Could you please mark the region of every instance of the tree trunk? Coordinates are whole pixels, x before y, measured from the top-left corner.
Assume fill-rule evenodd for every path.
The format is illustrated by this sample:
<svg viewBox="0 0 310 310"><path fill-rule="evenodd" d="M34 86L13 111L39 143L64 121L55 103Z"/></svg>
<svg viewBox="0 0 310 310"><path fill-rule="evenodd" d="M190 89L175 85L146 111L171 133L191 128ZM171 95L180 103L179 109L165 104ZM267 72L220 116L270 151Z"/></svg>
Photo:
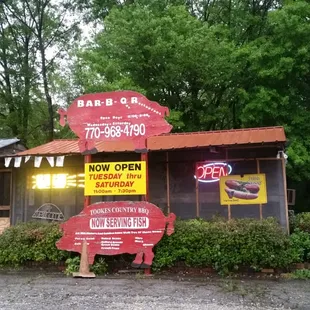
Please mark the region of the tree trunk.
<svg viewBox="0 0 310 310"><path fill-rule="evenodd" d="M49 119L48 125L49 123L48 130L48 141L52 141L54 137L54 122L52 100L50 95L48 82L47 75L46 61L45 54L44 46L41 38L40 41L39 45L41 57L42 73L43 83L45 96L47 103L48 107Z"/></svg>

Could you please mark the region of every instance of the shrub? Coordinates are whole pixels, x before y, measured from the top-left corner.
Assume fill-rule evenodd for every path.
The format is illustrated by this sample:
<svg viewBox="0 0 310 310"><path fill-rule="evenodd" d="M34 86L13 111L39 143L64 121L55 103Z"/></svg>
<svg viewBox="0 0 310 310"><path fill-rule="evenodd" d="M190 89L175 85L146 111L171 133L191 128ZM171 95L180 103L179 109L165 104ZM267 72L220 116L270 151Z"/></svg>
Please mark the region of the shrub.
<svg viewBox="0 0 310 310"><path fill-rule="evenodd" d="M107 274L108 266L105 260L102 256L96 256L96 258L94 264L90 266L90 271L94 272L97 275ZM65 274L68 275L72 275L72 273L77 272L79 271L80 261L80 256L74 256L76 257L68 258L66 261L66 265Z"/></svg>
<svg viewBox="0 0 310 310"><path fill-rule="evenodd" d="M310 279L310 270L306 269L299 269L301 270L297 270L293 272L291 278L296 279Z"/></svg>
<svg viewBox="0 0 310 310"><path fill-rule="evenodd" d="M299 262L305 262L310 260L310 234L306 232L295 229L294 233L291 234L290 239L290 246L292 255L294 258L294 262L298 263Z"/></svg>
<svg viewBox="0 0 310 310"><path fill-rule="evenodd" d="M305 232L310 233L310 212L303 212L305 213L300 213L295 216L293 221L292 222L292 232L296 230L297 229Z"/></svg>
<svg viewBox="0 0 310 310"><path fill-rule="evenodd" d="M29 223L21 223L15 226L13 226L5 230L0 236L0 265L13 265L15 266L24 264L27 261L49 261L56 262L65 260L70 254L67 252L58 250L55 244L57 240L59 240L62 234L57 223L27 222Z"/></svg>
<svg viewBox="0 0 310 310"><path fill-rule="evenodd" d="M191 267L204 267L211 266L221 273L239 269L244 266L258 270L264 268L288 267L292 263L302 262L310 259L310 234L297 229L290 237L285 233L275 219L269 218L261 221L252 219L238 219L227 221L216 217L210 221L200 219L186 220L177 220L175 224L175 233L170 236L165 235L155 248L155 258L152 266L154 271L174 266L181 262ZM67 274L78 270L80 260L79 255L56 249L55 243L60 239L62 234L58 224L52 223L48 224L37 222L30 222L16 225L5 230L0 237L0 265L21 265L28 261L67 261ZM97 254L95 262L91 269L94 273L101 274L107 272L107 262L111 257L105 259ZM117 258L113 257L112 265L116 263ZM120 255L118 260L122 259L125 255Z"/></svg>
<svg viewBox="0 0 310 310"><path fill-rule="evenodd" d="M188 266L195 267L212 266L220 272L227 272L231 270L236 270L243 266L248 266L258 270L264 267L274 268L277 267L286 267L296 259L290 248L291 244L289 236L285 233L275 219L269 218L261 221L250 219L239 219L228 221L223 221L219 220L211 222L200 220L177 221L175 225L175 233L169 237L165 236L155 248L156 253L153 265L153 270L158 270L162 268L174 266L177 262L182 261Z"/></svg>

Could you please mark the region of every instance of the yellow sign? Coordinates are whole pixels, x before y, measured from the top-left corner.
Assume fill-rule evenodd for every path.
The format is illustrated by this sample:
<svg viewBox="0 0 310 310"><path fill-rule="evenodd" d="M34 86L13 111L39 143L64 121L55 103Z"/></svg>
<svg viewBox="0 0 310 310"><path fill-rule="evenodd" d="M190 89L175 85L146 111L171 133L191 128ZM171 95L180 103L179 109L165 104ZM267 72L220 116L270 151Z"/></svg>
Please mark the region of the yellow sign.
<svg viewBox="0 0 310 310"><path fill-rule="evenodd" d="M267 203L267 199L266 180L265 174L250 174L248 175L231 175L225 176L220 178L220 201L221 205L238 205L259 204L263 204Z"/></svg>
<svg viewBox="0 0 310 310"><path fill-rule="evenodd" d="M84 192L85 196L106 195L146 195L146 163L143 161L137 161L135 162L115 162L93 163L85 164L85 188Z"/></svg>

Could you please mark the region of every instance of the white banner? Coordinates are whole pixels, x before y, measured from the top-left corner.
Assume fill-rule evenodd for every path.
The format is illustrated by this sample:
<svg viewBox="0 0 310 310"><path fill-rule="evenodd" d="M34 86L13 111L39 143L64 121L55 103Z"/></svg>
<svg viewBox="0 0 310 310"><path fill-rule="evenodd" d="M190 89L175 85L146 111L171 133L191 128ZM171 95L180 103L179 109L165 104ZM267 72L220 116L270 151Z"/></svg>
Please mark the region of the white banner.
<svg viewBox="0 0 310 310"><path fill-rule="evenodd" d="M64 156L58 156L56 160L56 167L63 167L64 161Z"/></svg>
<svg viewBox="0 0 310 310"><path fill-rule="evenodd" d="M22 157L15 157L14 167L20 167L21 163Z"/></svg>
<svg viewBox="0 0 310 310"><path fill-rule="evenodd" d="M41 164L42 158L43 157L39 156L37 157L36 155L34 162L34 167L39 168Z"/></svg>
<svg viewBox="0 0 310 310"><path fill-rule="evenodd" d="M54 157L46 157L46 158L49 163L51 167L54 167Z"/></svg>
<svg viewBox="0 0 310 310"><path fill-rule="evenodd" d="M6 157L5 160L5 167L9 167L12 157Z"/></svg>

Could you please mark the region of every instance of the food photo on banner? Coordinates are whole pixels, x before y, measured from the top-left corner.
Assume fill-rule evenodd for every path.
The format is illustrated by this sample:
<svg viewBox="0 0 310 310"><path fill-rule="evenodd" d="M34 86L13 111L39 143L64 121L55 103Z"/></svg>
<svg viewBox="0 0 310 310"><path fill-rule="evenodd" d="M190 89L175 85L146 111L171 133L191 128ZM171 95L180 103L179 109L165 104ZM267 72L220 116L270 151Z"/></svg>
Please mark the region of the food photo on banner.
<svg viewBox="0 0 310 310"><path fill-rule="evenodd" d="M266 177L265 174L249 174L247 175L229 175L220 177L220 199L221 205L240 205L259 204L263 204L267 203Z"/></svg>

